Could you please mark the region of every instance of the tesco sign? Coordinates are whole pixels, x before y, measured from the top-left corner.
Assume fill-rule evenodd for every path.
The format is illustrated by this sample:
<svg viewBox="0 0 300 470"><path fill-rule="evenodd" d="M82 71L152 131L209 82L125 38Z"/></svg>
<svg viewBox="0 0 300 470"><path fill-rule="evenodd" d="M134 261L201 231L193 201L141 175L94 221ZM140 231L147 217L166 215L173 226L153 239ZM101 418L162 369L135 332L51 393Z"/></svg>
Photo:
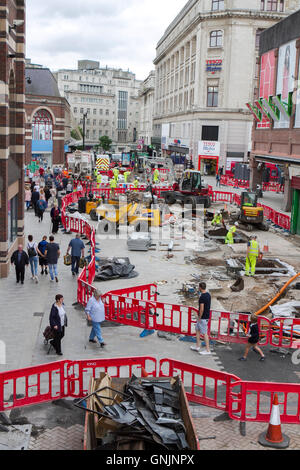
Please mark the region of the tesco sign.
<svg viewBox="0 0 300 470"><path fill-rule="evenodd" d="M219 157L220 155L220 142L214 141L199 141L198 146L198 155L201 156L210 156Z"/></svg>

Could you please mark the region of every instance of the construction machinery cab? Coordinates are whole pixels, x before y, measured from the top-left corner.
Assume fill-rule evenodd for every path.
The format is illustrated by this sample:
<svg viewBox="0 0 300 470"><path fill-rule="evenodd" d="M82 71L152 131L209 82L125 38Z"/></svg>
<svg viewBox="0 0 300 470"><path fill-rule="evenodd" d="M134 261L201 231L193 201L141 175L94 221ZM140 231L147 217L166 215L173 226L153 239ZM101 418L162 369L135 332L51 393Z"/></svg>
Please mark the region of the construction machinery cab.
<svg viewBox="0 0 300 470"><path fill-rule="evenodd" d="M258 199L257 193L253 192L243 192L241 195L241 207L257 207Z"/></svg>
<svg viewBox="0 0 300 470"><path fill-rule="evenodd" d="M181 180L179 184L180 188L181 191L189 193L194 193L198 191L201 192L202 188L203 188L202 183L202 176L200 172L190 170L186 170L188 171L185 171Z"/></svg>

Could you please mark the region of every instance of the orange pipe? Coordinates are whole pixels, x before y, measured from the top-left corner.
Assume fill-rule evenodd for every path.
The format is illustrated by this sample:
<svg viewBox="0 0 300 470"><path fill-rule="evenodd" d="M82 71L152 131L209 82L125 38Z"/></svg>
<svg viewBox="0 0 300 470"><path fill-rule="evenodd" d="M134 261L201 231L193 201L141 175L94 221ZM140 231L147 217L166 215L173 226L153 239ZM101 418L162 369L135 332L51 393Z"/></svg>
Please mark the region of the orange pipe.
<svg viewBox="0 0 300 470"><path fill-rule="evenodd" d="M254 314L258 316L265 312L268 308L274 304L283 293L289 286L292 283L300 276L300 273L299 273L290 279L280 291L268 304L257 312Z"/></svg>

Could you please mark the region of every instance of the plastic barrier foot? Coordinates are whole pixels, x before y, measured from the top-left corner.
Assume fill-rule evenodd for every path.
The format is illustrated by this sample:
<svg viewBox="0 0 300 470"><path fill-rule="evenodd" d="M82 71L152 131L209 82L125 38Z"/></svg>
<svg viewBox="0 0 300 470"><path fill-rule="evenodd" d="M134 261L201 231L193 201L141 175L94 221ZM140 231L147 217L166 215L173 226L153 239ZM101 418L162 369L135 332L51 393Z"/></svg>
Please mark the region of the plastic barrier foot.
<svg viewBox="0 0 300 470"><path fill-rule="evenodd" d="M179 341L187 342L192 343L196 343L196 338L194 337L187 336L183 336L179 338Z"/></svg>
<svg viewBox="0 0 300 470"><path fill-rule="evenodd" d="M266 439L267 432L263 432L265 433L260 434L258 442L263 446L265 447L279 449L285 449L289 447L290 443L290 438L284 434L282 434L283 440L282 442L274 442L274 443L267 440Z"/></svg>
<svg viewBox="0 0 300 470"><path fill-rule="evenodd" d="M155 332L155 330L145 330L140 334L140 338L144 338L148 336L153 335Z"/></svg>

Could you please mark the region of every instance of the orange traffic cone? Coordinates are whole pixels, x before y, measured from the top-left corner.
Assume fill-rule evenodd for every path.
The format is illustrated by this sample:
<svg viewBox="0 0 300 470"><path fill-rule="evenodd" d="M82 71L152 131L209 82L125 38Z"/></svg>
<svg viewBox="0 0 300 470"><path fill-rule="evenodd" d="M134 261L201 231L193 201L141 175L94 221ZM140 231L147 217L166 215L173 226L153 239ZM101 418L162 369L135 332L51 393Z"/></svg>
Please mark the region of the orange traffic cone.
<svg viewBox="0 0 300 470"><path fill-rule="evenodd" d="M147 378L149 375L143 367L142 366L141 371L142 378Z"/></svg>
<svg viewBox="0 0 300 470"><path fill-rule="evenodd" d="M278 401L278 396L279 395L275 394L273 404L269 426L268 430L260 435L258 441L262 446L267 447L282 449L288 448L290 443L290 438L282 433L281 428L281 423L279 406Z"/></svg>

